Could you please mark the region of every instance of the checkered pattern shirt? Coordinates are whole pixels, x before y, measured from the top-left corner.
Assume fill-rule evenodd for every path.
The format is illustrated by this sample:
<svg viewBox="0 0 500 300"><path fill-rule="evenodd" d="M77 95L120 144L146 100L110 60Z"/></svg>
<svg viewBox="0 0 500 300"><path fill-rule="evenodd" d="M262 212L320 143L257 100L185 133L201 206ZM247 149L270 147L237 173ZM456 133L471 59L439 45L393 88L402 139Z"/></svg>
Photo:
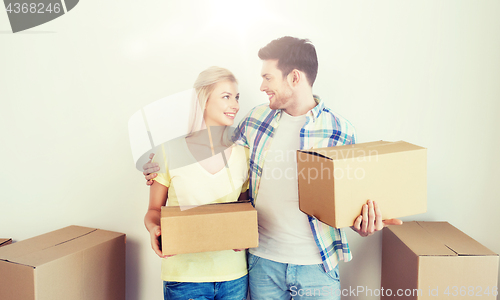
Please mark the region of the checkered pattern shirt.
<svg viewBox="0 0 500 300"><path fill-rule="evenodd" d="M257 196L260 180L262 175L264 162L267 151L270 147L274 135L279 125L279 121L283 112L282 110L271 110L268 105L264 104L253 108L240 123L235 132L234 138L237 143L250 149L250 180L249 184L250 192L250 199L255 206L254 202ZM300 149L306 149L328 147L351 144L355 144L355 131L353 126L346 120L335 114L323 104L319 97L314 96L317 105L306 114L306 121L300 132ZM310 226L322 258L323 264L326 272L332 270L341 260L348 261L353 258L343 229L335 229L321 222L314 217L308 216Z"/></svg>

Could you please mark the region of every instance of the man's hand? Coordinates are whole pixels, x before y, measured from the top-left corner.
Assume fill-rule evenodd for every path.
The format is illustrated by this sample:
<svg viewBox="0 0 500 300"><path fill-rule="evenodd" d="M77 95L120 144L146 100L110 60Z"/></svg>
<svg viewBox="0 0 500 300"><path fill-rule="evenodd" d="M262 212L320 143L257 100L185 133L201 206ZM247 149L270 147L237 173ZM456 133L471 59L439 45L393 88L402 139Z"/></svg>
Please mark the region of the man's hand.
<svg viewBox="0 0 500 300"><path fill-rule="evenodd" d="M160 170L158 163L153 163L152 160L155 154L151 153L149 156L149 161L145 164L143 166L143 171L144 169L143 175L144 175L146 180L147 180L146 184L149 186L153 184L153 179L157 176L156 172Z"/></svg>
<svg viewBox="0 0 500 300"><path fill-rule="evenodd" d="M382 230L385 226L390 225L400 225L403 223L401 220L397 219L382 220L382 214L380 209L378 205L375 201L368 200L366 205L365 203L362 208L362 212L356 219L353 226L350 227L360 235L360 236L365 237L372 235L374 232Z"/></svg>

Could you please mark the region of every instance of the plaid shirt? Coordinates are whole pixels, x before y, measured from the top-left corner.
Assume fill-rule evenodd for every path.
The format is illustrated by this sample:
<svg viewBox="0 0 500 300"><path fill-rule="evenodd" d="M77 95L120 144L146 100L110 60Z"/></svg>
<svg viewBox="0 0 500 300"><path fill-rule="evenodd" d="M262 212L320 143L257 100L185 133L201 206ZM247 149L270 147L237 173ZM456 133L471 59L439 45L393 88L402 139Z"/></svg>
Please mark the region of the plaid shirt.
<svg viewBox="0 0 500 300"><path fill-rule="evenodd" d="M235 139L237 143L250 149L250 180L249 184L250 192L250 199L255 206L254 202L257 196L259 184L262 174L265 157L277 128L282 114L282 110L271 110L267 104L256 106L241 122L235 132ZM317 105L306 114L306 121L300 132L300 149L308 149L351 144L355 144L355 131L353 126L346 120L335 114L323 104L319 97L314 96ZM328 272L334 268L340 260L349 261L352 257L343 229L335 229L321 222L314 217L308 216L310 226L321 255L325 271Z"/></svg>

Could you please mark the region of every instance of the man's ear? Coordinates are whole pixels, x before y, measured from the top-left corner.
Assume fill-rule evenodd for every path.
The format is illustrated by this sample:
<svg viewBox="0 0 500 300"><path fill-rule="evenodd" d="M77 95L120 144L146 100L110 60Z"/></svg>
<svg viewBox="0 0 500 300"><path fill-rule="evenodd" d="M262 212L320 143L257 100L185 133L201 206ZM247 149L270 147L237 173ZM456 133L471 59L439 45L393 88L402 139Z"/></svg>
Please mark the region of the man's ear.
<svg viewBox="0 0 500 300"><path fill-rule="evenodd" d="M292 86L297 86L303 78L301 77L303 77L300 71L296 69L294 69L289 73L288 77L289 76L291 82L290 82Z"/></svg>

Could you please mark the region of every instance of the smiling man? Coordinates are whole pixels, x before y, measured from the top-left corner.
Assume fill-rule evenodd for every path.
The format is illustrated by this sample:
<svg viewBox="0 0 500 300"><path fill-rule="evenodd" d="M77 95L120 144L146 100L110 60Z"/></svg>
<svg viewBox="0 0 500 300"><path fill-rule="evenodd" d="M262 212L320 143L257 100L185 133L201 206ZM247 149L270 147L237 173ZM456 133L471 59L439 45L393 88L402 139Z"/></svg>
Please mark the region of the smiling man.
<svg viewBox="0 0 500 300"><path fill-rule="evenodd" d="M250 149L250 197L258 212L259 236L259 248L249 249L248 262L251 300L288 299L340 299L339 261L349 261L352 257L343 229L335 229L299 211L296 154L296 150L351 144L355 143L355 130L349 122L331 111L318 96L313 95L312 88L317 75L318 65L315 47L307 40L290 37L282 37L271 42L259 51L259 58L263 61L261 90L268 95L270 103L253 108L236 129L236 142ZM399 220L383 221L377 204L369 201L361 209L362 213L351 227L362 236L367 236L382 229L385 224L401 224Z"/></svg>

